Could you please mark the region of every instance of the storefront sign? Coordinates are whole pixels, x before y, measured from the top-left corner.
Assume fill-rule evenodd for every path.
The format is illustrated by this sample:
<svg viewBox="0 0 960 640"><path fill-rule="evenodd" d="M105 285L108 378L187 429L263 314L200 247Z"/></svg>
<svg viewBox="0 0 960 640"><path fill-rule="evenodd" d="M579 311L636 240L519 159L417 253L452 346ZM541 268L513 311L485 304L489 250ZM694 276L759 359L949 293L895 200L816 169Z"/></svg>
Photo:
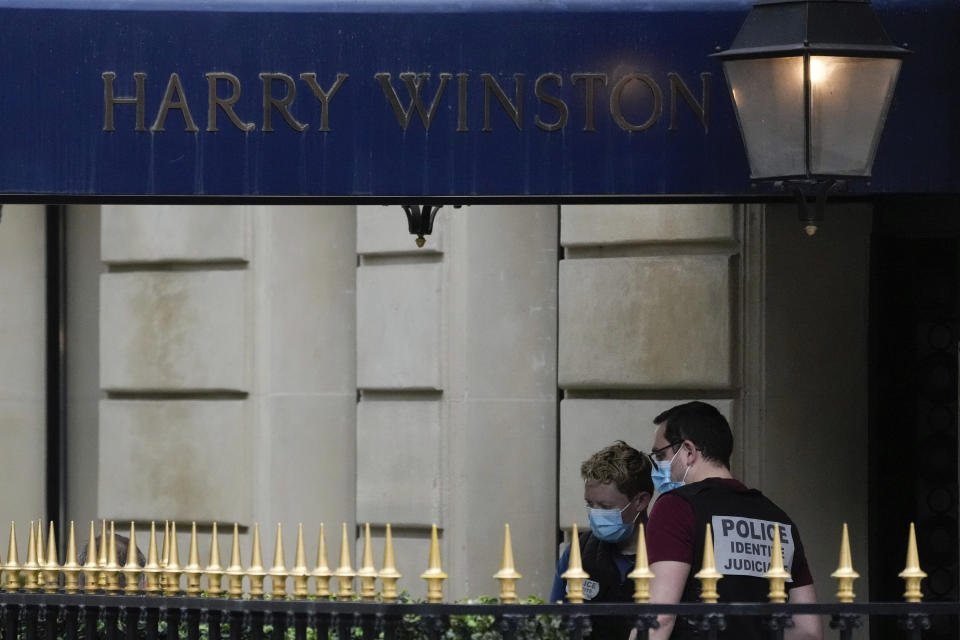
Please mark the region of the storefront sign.
<svg viewBox="0 0 960 640"><path fill-rule="evenodd" d="M752 193L744 153L720 66L708 54L729 45L751 4L743 0L597 1L317 1L247 2L0 0L0 45L4 53L0 107L0 193L90 196L307 196L331 198L439 197L578 198L660 195L734 196ZM916 53L904 66L870 184L859 188L877 193L958 191L958 134L949 125L958 109L958 89L938 76L948 73L943 56L956 56L957 8L950 3L927 1L873 3L894 39L907 39ZM941 99L929 100L935 86Z"/></svg>

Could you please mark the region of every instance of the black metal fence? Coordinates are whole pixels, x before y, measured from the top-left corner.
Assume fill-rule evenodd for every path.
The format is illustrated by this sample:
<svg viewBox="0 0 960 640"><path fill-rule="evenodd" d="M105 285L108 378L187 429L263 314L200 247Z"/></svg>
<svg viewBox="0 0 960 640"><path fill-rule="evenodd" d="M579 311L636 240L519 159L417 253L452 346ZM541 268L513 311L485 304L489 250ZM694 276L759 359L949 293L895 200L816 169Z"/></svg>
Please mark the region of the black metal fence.
<svg viewBox="0 0 960 640"><path fill-rule="evenodd" d="M656 624L657 614L676 614L695 624L705 640L720 638L730 616L759 617L771 640L781 640L793 614L820 614L828 623L824 636L848 640L856 637L865 619L896 619L903 639L918 640L939 620L954 624L960 612L960 603L872 603L800 605L778 604L693 604L661 605L612 604L397 604L320 600L232 600L216 598L0 593L0 631L4 640L262 640L395 639L400 640L481 639L525 640L529 638L578 639L591 637L592 621L615 617L629 620L642 640Z"/></svg>

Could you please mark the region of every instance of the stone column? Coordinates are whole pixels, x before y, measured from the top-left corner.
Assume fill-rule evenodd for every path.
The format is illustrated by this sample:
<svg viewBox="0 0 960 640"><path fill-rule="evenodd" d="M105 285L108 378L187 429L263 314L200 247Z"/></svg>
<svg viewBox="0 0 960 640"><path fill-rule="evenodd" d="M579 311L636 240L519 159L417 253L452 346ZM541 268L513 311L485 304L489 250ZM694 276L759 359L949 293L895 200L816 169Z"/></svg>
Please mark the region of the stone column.
<svg viewBox="0 0 960 640"><path fill-rule="evenodd" d="M354 526L356 485L356 296L356 228L354 207L283 206L255 208L255 252L256 304L251 314L257 319L257 425L253 439L257 471L256 508L260 522L284 522L285 547L292 565L297 522L303 521L309 562L313 564L320 522L326 523L329 549L339 551L339 539L333 535L345 521L352 532ZM267 538L272 550L274 535L271 530Z"/></svg>
<svg viewBox="0 0 960 640"><path fill-rule="evenodd" d="M5 520L17 520L18 535L26 536L26 522L45 513L45 356L45 228L44 207L31 205L4 205L0 222L0 298L4 307L0 317L0 415L0 481L4 489ZM26 545L25 537L20 543L23 551Z"/></svg>
<svg viewBox="0 0 960 640"><path fill-rule="evenodd" d="M86 538L86 525L98 516L97 498L99 451L99 407L102 394L99 381L100 303L100 278L107 268L101 260L100 205L69 206L66 217L67 257L67 484L67 517L74 520L83 532L82 539Z"/></svg>
<svg viewBox="0 0 960 640"><path fill-rule="evenodd" d="M394 538L405 578L400 585L417 595L425 591L418 574L426 568L429 525L440 525L444 568L451 577L444 592L448 599L499 593L493 574L498 570L504 523L511 523L517 567L524 576L519 592L542 594L549 589L554 559L556 439L556 300L557 220L555 207L470 207L441 210L426 246L418 250L408 233L401 209L396 207L361 207L358 216L358 249L362 258L358 273L358 385L362 393L358 413L358 520L402 525Z"/></svg>
<svg viewBox="0 0 960 640"><path fill-rule="evenodd" d="M461 595L499 594L498 584L491 576L499 569L504 523L510 524L518 571L523 575L517 594L547 596L553 579L555 557L552 545L556 535L557 393L556 389L558 214L555 205L472 207L453 226L459 248L447 282L455 296L451 303L449 392L447 396L451 435L449 446L449 496L445 506L451 522L449 545L456 550L450 569L466 578Z"/></svg>
<svg viewBox="0 0 960 640"><path fill-rule="evenodd" d="M764 420L758 444L760 487L797 521L820 599L828 602L837 588L829 574L836 569L842 525L848 522L855 569L862 575L856 586L858 594L867 594L869 546L868 527L869 480L868 433L868 343L870 236L872 228L872 206L857 205L830 206L825 223L814 237L808 237L799 226L794 205L766 206L764 230L764 373L761 386ZM905 527L905 521L890 526Z"/></svg>

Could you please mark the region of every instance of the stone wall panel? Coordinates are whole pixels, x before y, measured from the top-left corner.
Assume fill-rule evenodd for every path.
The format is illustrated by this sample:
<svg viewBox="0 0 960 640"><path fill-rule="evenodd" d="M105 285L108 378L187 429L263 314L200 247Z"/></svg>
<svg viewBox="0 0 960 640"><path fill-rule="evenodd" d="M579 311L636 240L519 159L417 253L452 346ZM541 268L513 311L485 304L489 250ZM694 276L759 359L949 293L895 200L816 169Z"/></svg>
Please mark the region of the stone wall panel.
<svg viewBox="0 0 960 640"><path fill-rule="evenodd" d="M654 204L650 205L564 205L561 228L561 244L566 247L584 246L692 242L732 242L736 240L736 216L732 204Z"/></svg>
<svg viewBox="0 0 960 640"><path fill-rule="evenodd" d="M102 517L123 521L175 520L188 523L192 520L251 524L251 483L252 475L247 424L247 403L243 401L199 401L105 400L100 403L100 418L98 503Z"/></svg>
<svg viewBox="0 0 960 640"><path fill-rule="evenodd" d="M246 306L246 274L240 271L210 271L206 272L168 272L110 273L101 276L100 346L101 386L106 391L246 391L248 387L246 336L248 318Z"/></svg>
<svg viewBox="0 0 960 640"><path fill-rule="evenodd" d="M101 248L103 261L107 263L192 262L245 261L249 258L248 239L248 208L229 205L179 205L105 205L101 207L102 215Z"/></svg>
<svg viewBox="0 0 960 640"><path fill-rule="evenodd" d="M440 348L440 287L441 265L436 263L421 264L392 264L360 267L357 271L357 387L365 389L441 389Z"/></svg>
<svg viewBox="0 0 960 640"><path fill-rule="evenodd" d="M559 356L559 385L567 389L667 389L672 388L725 389L731 386L731 303L729 255L700 255L634 258L565 260L560 263Z"/></svg>
<svg viewBox="0 0 960 640"><path fill-rule="evenodd" d="M440 489L440 402L431 400L362 401L357 408L357 467L359 472L357 490L357 519L362 522L428 526L433 523L441 524L439 507Z"/></svg>

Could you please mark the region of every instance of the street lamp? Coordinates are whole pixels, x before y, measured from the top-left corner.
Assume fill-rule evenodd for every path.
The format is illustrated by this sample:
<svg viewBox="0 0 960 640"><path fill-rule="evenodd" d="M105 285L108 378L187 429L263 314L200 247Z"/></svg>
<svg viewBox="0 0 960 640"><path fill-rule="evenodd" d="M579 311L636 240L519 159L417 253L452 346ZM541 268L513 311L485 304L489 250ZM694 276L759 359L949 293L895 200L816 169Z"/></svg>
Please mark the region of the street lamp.
<svg viewBox="0 0 960 640"><path fill-rule="evenodd" d="M892 45L867 0L757 0L730 48L713 55L721 59L746 150L752 179L777 182L778 186L794 192L800 204L801 221L812 236L822 216L827 194L850 178L870 178L875 153L903 58L910 53L907 49ZM806 204L810 195L817 201L812 212Z"/></svg>

